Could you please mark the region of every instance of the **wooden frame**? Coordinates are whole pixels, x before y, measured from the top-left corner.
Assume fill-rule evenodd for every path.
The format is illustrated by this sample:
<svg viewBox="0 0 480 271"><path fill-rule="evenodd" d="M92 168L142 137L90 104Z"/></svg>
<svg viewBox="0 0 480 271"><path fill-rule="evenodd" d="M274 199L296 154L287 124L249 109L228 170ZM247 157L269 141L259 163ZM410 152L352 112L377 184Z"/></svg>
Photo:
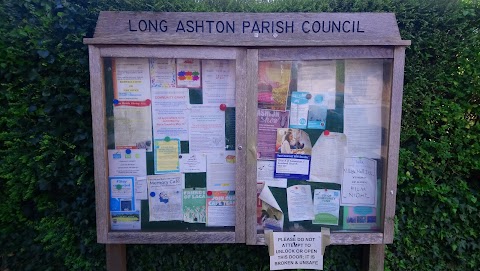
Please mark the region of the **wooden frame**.
<svg viewBox="0 0 480 271"><path fill-rule="evenodd" d="M264 236L256 233L256 171L257 105L252 97L257 97L258 61L265 60L349 59L373 58L392 59L391 84L388 94L390 117L383 125L387 131L387 145L381 152L386 161L382 189L381 232L331 232L331 245L367 244L371 245L365 251L369 258L366 268L370 270L383 270L384 244L393 243L394 222L397 178L405 49L411 41L401 39L394 14L387 13L187 13L121 12L100 12L94 37L83 39L89 46L90 78L91 87L95 169L95 183L97 222L97 241L107 245L108 270L125 270L125 244L192 243L231 243L264 244ZM236 221L235 232L122 232L110 231L108 190L107 135L105 108L105 88L103 74L103 57L132 57L230 59L236 60L236 144L237 148L236 195ZM196 24L196 28L184 29L189 21ZM284 28L274 30L280 20ZM122 257L120 263L113 261L112 257ZM328 22L329 31L319 26ZM216 23L227 28L211 27ZM259 29L251 28L258 22Z"/></svg>
<svg viewBox="0 0 480 271"><path fill-rule="evenodd" d="M89 45L91 78L93 133L94 141L95 177L97 220L97 239L98 243L114 244L171 243L245 243L245 177L244 172L246 157L244 150L237 150L236 191L237 198L236 205L236 221L235 232L222 231L208 232L124 232L110 231L108 187L107 140L106 117L104 109L106 105L105 96L105 90L102 57L148 57L212 59L227 59L236 61L236 78L244 78L246 73L245 50L230 48L185 47L179 48L169 47L159 48L144 46L133 51L127 46L99 46ZM247 96L245 95L246 89L244 80L236 80L236 101L237 105L236 118L236 146L246 146L246 134L241 132L246 130L245 113Z"/></svg>

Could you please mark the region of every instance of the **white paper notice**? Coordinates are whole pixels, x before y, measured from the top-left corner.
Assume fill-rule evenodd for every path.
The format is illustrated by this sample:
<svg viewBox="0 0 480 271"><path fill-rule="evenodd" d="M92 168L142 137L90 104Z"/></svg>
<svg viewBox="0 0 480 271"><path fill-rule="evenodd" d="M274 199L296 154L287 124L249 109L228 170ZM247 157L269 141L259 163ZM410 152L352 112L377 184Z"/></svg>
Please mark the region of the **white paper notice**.
<svg viewBox="0 0 480 271"><path fill-rule="evenodd" d="M149 65L148 58L115 58L112 64L113 71L112 71L114 86L114 98L121 103L127 101L134 102L143 102L150 99ZM122 104L125 105L133 105L131 104Z"/></svg>
<svg viewBox="0 0 480 271"><path fill-rule="evenodd" d="M143 177L136 177L135 180L135 199L140 200L146 200L148 199L147 188L148 188L147 181L147 177L145 176L141 176ZM136 207L137 211L138 210L140 209Z"/></svg>
<svg viewBox="0 0 480 271"><path fill-rule="evenodd" d="M203 104L226 104L227 107L235 107L235 62L232 60L202 60L202 86Z"/></svg>
<svg viewBox="0 0 480 271"><path fill-rule="evenodd" d="M268 186L274 187L285 188L287 187L287 179L283 178L274 178L274 175L275 161L263 160L257 160L257 182L263 182Z"/></svg>
<svg viewBox="0 0 480 271"><path fill-rule="evenodd" d="M298 64L298 72L297 91L304 92L308 92L312 95L309 101L309 105L321 105L326 107L329 109L335 109L336 71L336 65L334 60L320 60L318 61L303 61Z"/></svg>
<svg viewBox="0 0 480 271"><path fill-rule="evenodd" d="M154 139L163 139L167 136L171 138L177 138L183 141L188 141L188 114L187 105L189 102L189 93L187 88L172 88L162 89L154 88L152 91L152 107L153 133Z"/></svg>
<svg viewBox="0 0 480 271"><path fill-rule="evenodd" d="M108 150L109 176L147 176L146 161L146 153L145 149L126 149L122 150Z"/></svg>
<svg viewBox="0 0 480 271"><path fill-rule="evenodd" d="M210 191L227 191L225 190L234 191L235 189L235 168L236 157L235 151L225 151L218 153L207 153L207 190Z"/></svg>
<svg viewBox="0 0 480 271"><path fill-rule="evenodd" d="M344 175L341 192L341 206L367 206L376 207L376 201L377 165L376 160L365 158L345 158L344 171Z"/></svg>
<svg viewBox="0 0 480 271"><path fill-rule="evenodd" d="M355 157L364 157L376 159L380 159L381 153L382 126L381 125L381 107L377 106L365 106L349 106L344 108L344 132L347 137L347 144L348 156Z"/></svg>
<svg viewBox="0 0 480 271"><path fill-rule="evenodd" d="M150 82L152 88L176 88L176 66L175 59L150 59Z"/></svg>
<svg viewBox="0 0 480 271"><path fill-rule="evenodd" d="M206 172L206 154L202 153L194 153L190 154L181 154L179 157L180 168L180 172L185 173L193 173Z"/></svg>
<svg viewBox="0 0 480 271"><path fill-rule="evenodd" d="M325 131L319 138L313 147L312 151L310 181L317 182L336 183L341 184L343 176L343 164L346 153L347 141L345 134Z"/></svg>
<svg viewBox="0 0 480 271"><path fill-rule="evenodd" d="M149 221L167 221L178 220L183 221L183 208L182 203L183 199L184 179L183 174L177 173L170 173L172 174L151 175L147 176L148 180L148 189L149 193L148 197L149 201L149 212L150 216Z"/></svg>
<svg viewBox="0 0 480 271"><path fill-rule="evenodd" d="M273 254L270 258L270 270L301 269L308 269L323 270L322 239L322 232L273 232L272 236L273 240Z"/></svg>
<svg viewBox="0 0 480 271"><path fill-rule="evenodd" d="M219 152L225 150L225 112L220 110L219 105L212 106L192 105L191 107L189 123L189 148L191 153L196 152Z"/></svg>
<svg viewBox="0 0 480 271"><path fill-rule="evenodd" d="M148 151L152 151L152 140L151 131L152 123L150 106L114 106L113 110L114 114L114 127L115 147L118 149L125 149L129 148L134 149L145 149Z"/></svg>
<svg viewBox="0 0 480 271"><path fill-rule="evenodd" d="M314 219L313 210L313 204L311 190L311 185L296 185L287 188L287 202L289 221L292 222L297 221L312 220Z"/></svg>
<svg viewBox="0 0 480 271"><path fill-rule="evenodd" d="M383 60L379 59L360 59L356 60L345 60L345 77L344 100L345 106L352 105L365 105L367 104L380 106L382 101L383 79Z"/></svg>

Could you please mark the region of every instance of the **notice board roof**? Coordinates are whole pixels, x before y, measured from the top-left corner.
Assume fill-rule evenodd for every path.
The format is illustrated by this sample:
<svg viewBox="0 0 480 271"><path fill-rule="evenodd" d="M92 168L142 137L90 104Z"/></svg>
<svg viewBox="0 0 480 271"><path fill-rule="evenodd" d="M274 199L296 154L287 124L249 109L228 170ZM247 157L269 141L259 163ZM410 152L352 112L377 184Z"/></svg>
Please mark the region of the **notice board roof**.
<svg viewBox="0 0 480 271"><path fill-rule="evenodd" d="M286 46L402 46L410 45L410 41L401 39L394 13L193 13L187 12L177 13L101 11L96 26L94 37L84 39L85 44L106 45L185 45L216 46L263 46L267 47Z"/></svg>

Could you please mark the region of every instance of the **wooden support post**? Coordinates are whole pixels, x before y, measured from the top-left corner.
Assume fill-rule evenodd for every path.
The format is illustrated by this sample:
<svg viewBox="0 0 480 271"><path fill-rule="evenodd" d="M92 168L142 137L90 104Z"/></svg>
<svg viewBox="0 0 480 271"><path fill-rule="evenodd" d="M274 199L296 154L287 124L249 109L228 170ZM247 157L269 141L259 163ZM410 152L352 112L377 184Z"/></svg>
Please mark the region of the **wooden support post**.
<svg viewBox="0 0 480 271"><path fill-rule="evenodd" d="M367 271L383 271L384 269L385 246L384 244L378 244L376 245L368 245L364 246L364 257L363 266L362 270Z"/></svg>
<svg viewBox="0 0 480 271"><path fill-rule="evenodd" d="M107 270L110 271L126 271L127 269L126 252L126 245L124 244L107 244L106 247L106 260Z"/></svg>

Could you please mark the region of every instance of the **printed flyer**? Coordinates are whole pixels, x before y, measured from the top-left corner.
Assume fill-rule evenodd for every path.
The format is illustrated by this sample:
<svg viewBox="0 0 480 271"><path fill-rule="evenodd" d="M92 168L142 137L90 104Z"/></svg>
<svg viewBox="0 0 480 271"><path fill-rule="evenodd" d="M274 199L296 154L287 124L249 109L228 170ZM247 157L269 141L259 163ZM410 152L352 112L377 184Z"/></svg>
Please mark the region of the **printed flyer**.
<svg viewBox="0 0 480 271"><path fill-rule="evenodd" d="M131 176L116 176L114 177L109 177L110 202L110 211L135 211L134 183L135 177Z"/></svg>
<svg viewBox="0 0 480 271"><path fill-rule="evenodd" d="M176 81L177 79L177 87L192 88L201 88L201 61L198 59L177 59L176 64L177 64L176 68L177 74Z"/></svg>
<svg viewBox="0 0 480 271"><path fill-rule="evenodd" d="M312 147L308 134L304 131L298 129L282 128L277 130L277 133L275 161L274 178L283 178L301 180L308 180L310 177L310 166Z"/></svg>
<svg viewBox="0 0 480 271"><path fill-rule="evenodd" d="M145 149L125 149L121 150L108 150L109 176L147 176L146 163L146 154Z"/></svg>
<svg viewBox="0 0 480 271"><path fill-rule="evenodd" d="M279 128L289 128L289 112L287 111L268 110L264 109L258 109L257 114L258 129L257 140L257 159L269 159L273 160L275 157L275 149L277 130Z"/></svg>
<svg viewBox="0 0 480 271"><path fill-rule="evenodd" d="M193 173L206 172L206 159L207 155L204 153L192 153L190 154L183 154L179 155L180 171L180 172L185 173Z"/></svg>
<svg viewBox="0 0 480 271"><path fill-rule="evenodd" d="M141 225L140 212L138 211L112 211L111 214L111 229L114 230L139 230L141 229Z"/></svg>
<svg viewBox="0 0 480 271"><path fill-rule="evenodd" d="M231 60L202 60L202 82L203 104L226 104L227 107L235 107L235 61Z"/></svg>
<svg viewBox="0 0 480 271"><path fill-rule="evenodd" d="M147 151L152 151L151 125L152 125L150 104L151 104L149 73L149 64L147 58L115 58L112 62L112 75L114 94L113 106L114 116L114 123L115 145L115 149L147 149Z"/></svg>
<svg viewBox="0 0 480 271"><path fill-rule="evenodd" d="M298 221L313 220L314 218L313 201L312 203L311 185L295 185L287 188L287 204L289 221L291 222Z"/></svg>
<svg viewBox="0 0 480 271"><path fill-rule="evenodd" d="M169 221L178 220L183 221L183 210L182 203L183 199L184 179L183 174L177 173L169 173L171 174L151 175L147 176L148 180L149 202L149 221Z"/></svg>
<svg viewBox="0 0 480 271"><path fill-rule="evenodd" d="M287 100L291 75L291 63L287 61L262 61L259 62L258 71L259 80L258 85L258 108L285 111L287 103Z"/></svg>
<svg viewBox="0 0 480 271"><path fill-rule="evenodd" d="M156 58L154 59L150 59L150 78L151 88L176 88L176 64L175 59L162 59Z"/></svg>
<svg viewBox="0 0 480 271"><path fill-rule="evenodd" d="M235 216L236 212L235 211L235 191L207 191L207 217L206 226L210 227L217 226L235 226L236 217Z"/></svg>
<svg viewBox="0 0 480 271"><path fill-rule="evenodd" d="M302 61L298 63L297 68L298 69L297 76L297 87L298 91L305 92L309 94L308 102L310 106L313 105L323 106L327 109L335 109L336 89L336 64L334 60L316 60L314 61Z"/></svg>
<svg viewBox="0 0 480 271"><path fill-rule="evenodd" d="M284 188L288 187L287 186L287 179L283 178L274 178L275 162L276 161L262 160L257 160L257 182L260 182L265 183L266 186Z"/></svg>
<svg viewBox="0 0 480 271"><path fill-rule="evenodd" d="M183 221L190 223L206 223L206 188L187 188L183 190Z"/></svg>
<svg viewBox="0 0 480 271"><path fill-rule="evenodd" d="M153 131L153 135L154 139L163 139L167 137L180 139L182 141L188 141L188 111L187 106L189 103L189 92L187 88L163 88L161 89L152 89L152 109Z"/></svg>
<svg viewBox="0 0 480 271"><path fill-rule="evenodd" d="M340 190L322 189L314 189L314 219L312 222L313 224L334 225L338 225L339 221L340 201Z"/></svg>
<svg viewBox="0 0 480 271"><path fill-rule="evenodd" d="M158 174L174 172L179 172L180 170L179 160L180 148L180 141L177 139L172 139L168 138L161 140L159 139L155 140L155 144L154 163L155 167L154 170L155 174Z"/></svg>
<svg viewBox="0 0 480 271"><path fill-rule="evenodd" d="M189 146L190 152L216 152L225 150L225 115L224 111L221 111L218 105L213 106L199 105L192 105L191 107L189 123Z"/></svg>
<svg viewBox="0 0 480 271"><path fill-rule="evenodd" d="M236 159L236 155L235 151L226 151L218 153L207 153L207 189L210 191L227 191L225 190L234 191L235 189Z"/></svg>

